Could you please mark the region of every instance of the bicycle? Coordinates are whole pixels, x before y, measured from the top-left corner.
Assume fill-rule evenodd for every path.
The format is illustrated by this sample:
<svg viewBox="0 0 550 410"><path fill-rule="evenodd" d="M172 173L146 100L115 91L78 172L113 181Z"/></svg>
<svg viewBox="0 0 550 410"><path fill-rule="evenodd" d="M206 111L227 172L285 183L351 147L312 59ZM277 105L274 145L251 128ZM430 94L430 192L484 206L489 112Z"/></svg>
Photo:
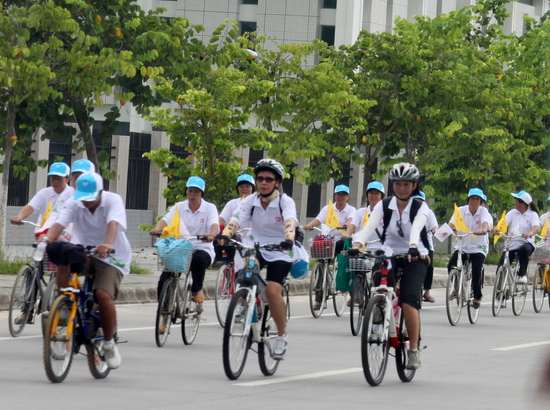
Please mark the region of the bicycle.
<svg viewBox="0 0 550 410"><path fill-rule="evenodd" d="M540 313L543 305L545 296L550 292L550 247L546 237L535 235L543 240L536 244L535 250L532 255L531 259L533 262L537 262L538 265L533 282L532 288L533 306L536 313ZM550 296L549 299L548 297L550 307Z"/></svg>
<svg viewBox="0 0 550 410"><path fill-rule="evenodd" d="M471 324L476 324L479 314L479 308L475 309L473 306L474 297L472 283L472 268L469 256L462 251L462 244L463 238L470 234L477 235L474 231L461 234L455 233L458 243L458 249L457 266L454 266L449 273L446 291L446 311L448 320L452 326L456 326L459 321L463 307L467 306L468 317ZM463 255L466 255L466 259L463 263Z"/></svg>
<svg viewBox="0 0 550 410"><path fill-rule="evenodd" d="M78 353L81 345L86 345L88 367L94 378L101 379L106 378L110 371L106 361L103 348L104 336L99 313L99 306L94 303L93 281L94 269L91 264L86 276L82 287L80 283L79 276L76 272L71 275L69 286L60 289L60 295L54 300L47 320L44 337L43 358L46 375L51 382L58 383L64 381L69 372L74 354ZM95 247L90 246L84 249L88 258L96 256ZM116 330L114 341L117 342Z"/></svg>
<svg viewBox="0 0 550 410"><path fill-rule="evenodd" d="M359 257L374 258L373 272L380 272L380 284L371 288L371 296L365 311L365 323L362 328L361 341L361 353L363 373L368 383L372 386L376 386L381 383L385 375L390 347L395 349L396 368L400 380L404 382L410 382L414 377L416 370L407 368L410 345L399 296L399 282L402 272L399 268L395 280L395 288L390 285L388 262L389 258L385 255L383 251L379 250L374 257L368 253L361 253ZM398 254L391 257L397 259L407 258L407 254Z"/></svg>
<svg viewBox="0 0 550 410"><path fill-rule="evenodd" d="M33 261L22 266L16 277L10 298L9 313L9 330L12 337L16 337L20 335L27 323L34 324L37 316L41 317L42 330L44 334L44 331L47 319L47 314L55 298L56 292L56 266L50 262L46 254L40 251L34 252ZM35 226L39 226L38 224L28 221L12 221L12 224L17 225L29 224ZM24 319L20 324L15 324L16 317L23 315ZM50 278L47 284L44 277L44 272L50 272ZM31 245L36 248L37 244Z"/></svg>
<svg viewBox="0 0 550 410"><path fill-rule="evenodd" d="M273 351L277 334L277 327L271 315L269 307L262 294L267 283L260 275L260 268L255 262L255 255L260 249L273 250L280 250L279 244L272 244L247 246L231 238L230 243L237 245L239 249L246 251L245 256L248 260L245 267L237 273L235 292L229 304L226 317L223 338L223 365L226 376L232 380L239 378L244 368L249 350L253 343L257 343L257 350L260 369L264 375L270 376L275 373L281 361L273 358ZM287 323L290 317L289 296L289 283L287 279L283 285L283 297L285 301Z"/></svg>
<svg viewBox="0 0 550 410"><path fill-rule="evenodd" d="M527 283L517 283L518 280L519 262L514 261L510 262L509 259L510 244L512 239L523 236L521 235L509 236L501 232L494 233L505 237L505 243L503 252L504 258L503 265L499 267L496 274L495 283L493 290L492 303L492 312L493 316L497 317L502 307L505 307L506 300L512 299L512 309L515 316L519 316L523 310L525 304L528 288Z"/></svg>
<svg viewBox="0 0 550 410"><path fill-rule="evenodd" d="M159 241L155 245L159 252L159 257L166 270L170 275L165 281L160 292L155 323L155 340L158 347L163 347L169 335L172 324L179 324L177 320L181 320L181 329L182 339L185 345L191 345L197 336L203 309L202 303L196 303L193 298L191 289L192 285L192 276L190 270L193 248L190 242L185 240L178 246L169 247L164 245ZM184 273L183 286L180 286L180 276ZM203 235L197 235L197 239L203 239Z"/></svg>
<svg viewBox="0 0 550 410"><path fill-rule="evenodd" d="M312 270L310 281L310 286L309 299L311 312L314 318L319 318L326 307L328 300L332 297L335 314L340 317L344 314L346 303L346 292L338 291L335 286L336 276L338 267L337 258L334 257L335 243L335 239L327 235L318 235L310 241L310 257L317 260ZM345 229L345 227L335 227L330 230ZM331 272L330 265L334 258L333 266ZM322 230L314 226L314 229L320 231Z"/></svg>

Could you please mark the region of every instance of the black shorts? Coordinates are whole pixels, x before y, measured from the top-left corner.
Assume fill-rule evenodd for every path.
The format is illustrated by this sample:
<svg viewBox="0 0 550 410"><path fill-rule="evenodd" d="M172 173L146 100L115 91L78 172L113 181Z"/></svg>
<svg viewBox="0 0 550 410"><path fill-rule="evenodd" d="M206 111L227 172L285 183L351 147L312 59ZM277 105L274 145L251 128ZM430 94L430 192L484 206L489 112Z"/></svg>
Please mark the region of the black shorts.
<svg viewBox="0 0 550 410"><path fill-rule="evenodd" d="M266 279L269 283L269 281L278 283L282 286L286 277L290 271L292 267L292 263L284 261L267 261L262 257L261 253L257 252L256 257L260 263L260 270L264 268L267 264L267 272Z"/></svg>
<svg viewBox="0 0 550 410"><path fill-rule="evenodd" d="M84 247L82 245L69 243L67 242L55 241L47 245L46 251L51 262L57 265L65 265L70 266L70 271L76 273L80 273L82 272L87 261L87 257L84 251Z"/></svg>
<svg viewBox="0 0 550 410"><path fill-rule="evenodd" d="M421 291L427 271L428 265L428 261L426 258L422 259L418 259L410 263L406 260L402 259L397 260L392 257L392 269L395 273L398 267L402 267L402 274L400 282L399 295L401 303L405 303L413 307L418 310L420 306Z"/></svg>

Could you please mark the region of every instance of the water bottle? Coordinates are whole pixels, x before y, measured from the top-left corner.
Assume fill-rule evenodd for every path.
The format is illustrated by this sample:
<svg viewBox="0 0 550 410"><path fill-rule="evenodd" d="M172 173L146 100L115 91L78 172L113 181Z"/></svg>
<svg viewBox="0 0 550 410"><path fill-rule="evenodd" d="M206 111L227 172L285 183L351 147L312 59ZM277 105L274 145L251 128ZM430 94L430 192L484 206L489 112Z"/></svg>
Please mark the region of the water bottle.
<svg viewBox="0 0 550 410"><path fill-rule="evenodd" d="M44 242L39 242L36 247L35 251L33 255L33 259L38 262L43 260L45 251L46 249L47 243L43 241Z"/></svg>
<svg viewBox="0 0 550 410"><path fill-rule="evenodd" d="M393 295L392 302L393 312L396 323L399 323L399 316L398 299L394 296Z"/></svg>

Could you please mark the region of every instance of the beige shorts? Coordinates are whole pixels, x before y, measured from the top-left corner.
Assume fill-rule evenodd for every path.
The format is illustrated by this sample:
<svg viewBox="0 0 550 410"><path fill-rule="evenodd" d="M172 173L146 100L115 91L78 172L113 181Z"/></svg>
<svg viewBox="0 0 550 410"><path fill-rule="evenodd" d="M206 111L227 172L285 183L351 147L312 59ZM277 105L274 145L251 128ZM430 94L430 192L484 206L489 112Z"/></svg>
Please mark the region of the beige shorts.
<svg viewBox="0 0 550 410"><path fill-rule="evenodd" d="M102 289L109 293L115 301L117 299L122 278L121 272L115 267L95 258L91 258L87 263L92 263L95 269L93 286L93 290Z"/></svg>

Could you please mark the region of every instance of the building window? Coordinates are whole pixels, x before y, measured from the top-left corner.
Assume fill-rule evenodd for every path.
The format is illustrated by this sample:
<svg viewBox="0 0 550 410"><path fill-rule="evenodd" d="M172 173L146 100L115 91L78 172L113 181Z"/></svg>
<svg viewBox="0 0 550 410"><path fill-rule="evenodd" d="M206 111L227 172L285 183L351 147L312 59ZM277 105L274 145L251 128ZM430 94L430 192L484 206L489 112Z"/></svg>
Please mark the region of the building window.
<svg viewBox="0 0 550 410"><path fill-rule="evenodd" d="M336 9L337 7L337 0L323 0L323 8L330 9Z"/></svg>
<svg viewBox="0 0 550 410"><path fill-rule="evenodd" d="M306 218L315 218L320 211L321 207L320 208L321 200L321 184L313 183L308 186L308 194L306 214Z"/></svg>
<svg viewBox="0 0 550 410"><path fill-rule="evenodd" d="M533 0L518 0L518 3L520 3L528 5L533 6Z"/></svg>
<svg viewBox="0 0 550 410"><path fill-rule="evenodd" d="M142 155L151 151L151 134L145 133L131 133L130 135L130 142L128 166L128 179L126 201L126 209L148 209L150 170L150 160Z"/></svg>
<svg viewBox="0 0 550 410"><path fill-rule="evenodd" d="M258 5L258 0L242 0L242 4L253 5Z"/></svg>
<svg viewBox="0 0 550 410"><path fill-rule="evenodd" d="M252 33L257 31L257 22L249 22L241 21L240 23L239 21L240 27L240 35L242 36L246 34L244 33Z"/></svg>
<svg viewBox="0 0 550 410"><path fill-rule="evenodd" d="M335 40L335 26L321 26L321 40L325 42L330 46L334 46Z"/></svg>

